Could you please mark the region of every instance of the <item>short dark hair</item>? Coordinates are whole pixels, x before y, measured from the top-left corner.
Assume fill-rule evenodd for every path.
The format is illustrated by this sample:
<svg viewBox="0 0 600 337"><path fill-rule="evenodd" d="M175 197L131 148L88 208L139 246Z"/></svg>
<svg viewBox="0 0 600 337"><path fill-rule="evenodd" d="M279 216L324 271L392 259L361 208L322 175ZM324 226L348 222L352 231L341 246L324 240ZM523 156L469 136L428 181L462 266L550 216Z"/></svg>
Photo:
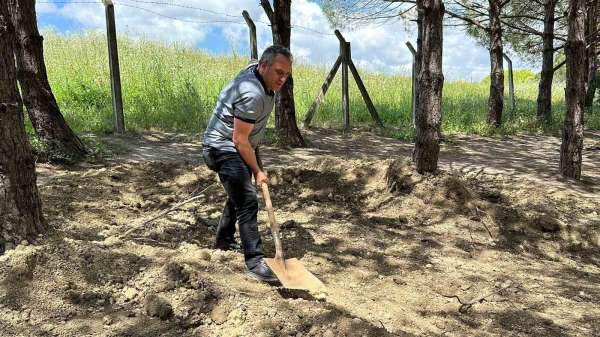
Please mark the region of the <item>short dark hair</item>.
<svg viewBox="0 0 600 337"><path fill-rule="evenodd" d="M272 65L277 55L283 55L291 62L293 61L293 57L291 52L288 48L278 45L272 45L264 50L259 61L259 65L265 63L268 65Z"/></svg>

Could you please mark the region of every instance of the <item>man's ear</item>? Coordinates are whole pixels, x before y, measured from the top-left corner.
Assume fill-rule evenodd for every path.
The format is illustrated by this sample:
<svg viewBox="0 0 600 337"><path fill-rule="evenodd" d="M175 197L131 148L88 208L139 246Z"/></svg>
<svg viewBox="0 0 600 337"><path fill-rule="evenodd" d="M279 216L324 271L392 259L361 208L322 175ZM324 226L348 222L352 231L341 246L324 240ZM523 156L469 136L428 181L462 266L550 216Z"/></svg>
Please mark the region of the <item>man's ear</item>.
<svg viewBox="0 0 600 337"><path fill-rule="evenodd" d="M259 63L258 66L259 70L266 71L266 70L268 67L268 66L266 62L264 63Z"/></svg>

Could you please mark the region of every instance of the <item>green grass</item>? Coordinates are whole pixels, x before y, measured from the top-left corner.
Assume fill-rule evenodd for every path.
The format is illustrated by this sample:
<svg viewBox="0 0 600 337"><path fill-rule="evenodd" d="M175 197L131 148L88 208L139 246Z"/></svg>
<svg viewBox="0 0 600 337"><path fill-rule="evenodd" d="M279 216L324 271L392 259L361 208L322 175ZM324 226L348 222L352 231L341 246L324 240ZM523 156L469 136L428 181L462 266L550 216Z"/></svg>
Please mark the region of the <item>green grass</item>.
<svg viewBox="0 0 600 337"><path fill-rule="evenodd" d="M245 57L219 57L180 46L123 38L118 40L126 129L134 131L151 130L193 132L201 132L205 127L221 88L248 62ZM77 132L103 133L112 131L112 110L106 41L104 35L90 32L64 36L47 30L44 34L46 64L51 85L60 107L68 122ZM534 73L520 71L515 74L517 110L510 114L507 89L503 127L494 130L486 124L489 78L476 83L460 81L444 83L442 129L445 134L470 133L485 135L527 133L559 133L564 113L563 84L557 83L554 87L553 99L554 121L551 125L539 125L535 118L537 90L538 83ZM413 139L410 78L402 76L389 76L365 73L359 69L361 76L386 127L386 133L402 139ZM297 118L301 121L317 93L329 69L296 63L294 67L295 95ZM341 85L339 72L324 101L313 119L313 125L336 127L341 126ZM371 124L371 118L355 84L351 80L351 120L354 126ZM600 114L588 114L586 126L600 129Z"/></svg>

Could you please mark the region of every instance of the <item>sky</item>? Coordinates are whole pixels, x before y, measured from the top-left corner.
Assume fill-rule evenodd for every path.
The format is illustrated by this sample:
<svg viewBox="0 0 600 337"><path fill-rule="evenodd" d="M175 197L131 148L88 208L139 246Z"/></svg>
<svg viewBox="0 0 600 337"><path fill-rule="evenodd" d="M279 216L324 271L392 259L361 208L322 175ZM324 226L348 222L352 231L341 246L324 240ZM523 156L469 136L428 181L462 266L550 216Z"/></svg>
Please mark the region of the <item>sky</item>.
<svg viewBox="0 0 600 337"><path fill-rule="evenodd" d="M248 29L240 13L246 9L256 23L259 53L273 41L267 18L257 0L220 0L216 1L194 0L114 0L117 33L132 37L181 44L219 55L228 54L249 55ZM363 25L341 31L347 41L351 42L353 60L360 71L378 72L392 75L400 74L409 75L411 70L412 56L406 45L407 40L416 46L416 35L413 23L407 23L400 20L383 24ZM292 24L291 50L298 62L321 65L331 67L339 54L339 43L318 1L296 0L292 2L291 20ZM35 3L40 30L51 28L62 33L69 34L87 30L106 32L105 11L101 0L40 0ZM443 72L447 80L478 81L489 74L489 55L486 49L478 44L457 27L444 27ZM511 55L514 69L533 67Z"/></svg>

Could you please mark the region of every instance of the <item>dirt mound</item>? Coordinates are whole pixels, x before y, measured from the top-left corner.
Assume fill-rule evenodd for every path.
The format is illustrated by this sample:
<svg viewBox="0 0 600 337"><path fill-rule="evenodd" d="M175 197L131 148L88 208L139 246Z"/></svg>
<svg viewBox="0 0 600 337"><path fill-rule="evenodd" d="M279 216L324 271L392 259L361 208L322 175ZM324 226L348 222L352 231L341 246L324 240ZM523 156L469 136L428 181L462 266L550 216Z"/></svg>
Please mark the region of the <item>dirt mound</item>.
<svg viewBox="0 0 600 337"><path fill-rule="evenodd" d="M533 330L538 336L575 335L593 336L600 296L597 286L599 280L597 204L567 195L548 195L543 188L517 188L501 178L463 175L444 171L426 177L415 172L409 160L343 160L332 157L320 157L303 165L268 171L277 219L281 224L286 256L297 258L329 287L323 295L297 292L257 283L245 277L241 252L210 249L225 198L214 173L200 165L150 163L89 167L52 177L40 188L53 231L0 256L0 335L15 336L431 336L441 335L524 336ZM144 222L174 204L196 195L209 186L216 186L204 192L202 198L143 226ZM259 225L267 256L275 254L264 211L259 212ZM568 313L575 311L589 315L584 320Z"/></svg>

